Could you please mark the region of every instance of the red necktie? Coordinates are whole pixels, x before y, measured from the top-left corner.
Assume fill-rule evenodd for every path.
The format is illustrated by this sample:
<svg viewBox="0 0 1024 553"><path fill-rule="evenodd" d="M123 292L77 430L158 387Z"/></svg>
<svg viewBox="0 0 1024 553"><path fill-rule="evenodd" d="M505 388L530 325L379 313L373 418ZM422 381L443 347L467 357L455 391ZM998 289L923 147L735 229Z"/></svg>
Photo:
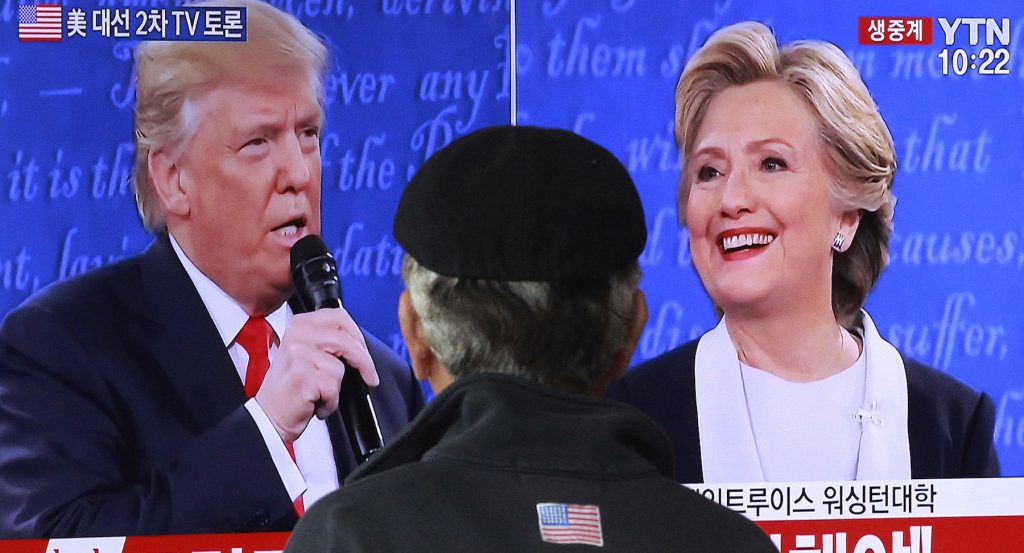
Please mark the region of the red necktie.
<svg viewBox="0 0 1024 553"><path fill-rule="evenodd" d="M262 384L270 365L269 358L269 348L274 336L274 331L264 317L250 317L243 326L236 338L235 342L245 349L248 354L248 358L244 386L245 395L248 399L254 397ZM294 502L294 509L300 517L304 511L303 500L301 494ZM292 442L285 442L286 447L294 462L295 456Z"/></svg>

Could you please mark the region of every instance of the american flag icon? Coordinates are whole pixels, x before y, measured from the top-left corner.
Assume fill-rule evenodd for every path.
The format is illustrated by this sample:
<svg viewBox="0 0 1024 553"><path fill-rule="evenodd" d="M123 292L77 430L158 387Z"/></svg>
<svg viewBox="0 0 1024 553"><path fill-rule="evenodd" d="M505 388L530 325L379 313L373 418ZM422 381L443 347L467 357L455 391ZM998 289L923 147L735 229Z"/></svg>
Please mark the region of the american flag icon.
<svg viewBox="0 0 1024 553"><path fill-rule="evenodd" d="M18 38L22 41L60 41L62 37L62 4L39 4L37 5L19 5Z"/></svg>
<svg viewBox="0 0 1024 553"><path fill-rule="evenodd" d="M585 544L599 546L603 546L603 537L599 507L595 505L587 505L556 503L540 503L536 506L540 531L542 540L546 542L560 544Z"/></svg>

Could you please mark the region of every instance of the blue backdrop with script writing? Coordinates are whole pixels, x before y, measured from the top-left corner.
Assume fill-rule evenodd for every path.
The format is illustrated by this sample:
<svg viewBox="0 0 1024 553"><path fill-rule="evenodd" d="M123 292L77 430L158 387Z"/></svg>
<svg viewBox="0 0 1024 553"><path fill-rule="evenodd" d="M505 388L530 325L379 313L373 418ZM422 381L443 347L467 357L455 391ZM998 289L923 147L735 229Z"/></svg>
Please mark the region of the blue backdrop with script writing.
<svg viewBox="0 0 1024 553"><path fill-rule="evenodd" d="M672 131L673 89L684 63L716 28L750 18L772 25L782 42L817 38L835 43L854 60L889 126L900 158L895 190L899 200L889 266L867 304L883 336L909 355L990 393L997 405L996 441L1006 475L1024 475L1024 300L1020 293L1024 264L1024 7L995 0L891 3L879 0L814 3L788 0L766 4L752 0L533 0L516 5L515 96L509 62L513 58L509 0L272 0L325 38L334 56L326 85L327 127L322 139L324 236L338 259L347 307L359 322L404 355L396 318L401 252L390 231L393 213L407 179L434 151L473 129L509 122L513 108L520 123L571 129L606 146L624 162L638 184L646 211L650 242L641 259L651 316L634 361L647 359L699 335L715 324L715 315L690 263L686 232L676 225L675 191L679 167ZM89 27L85 37L65 37L59 44L18 41L18 0L0 0L0 316L43 286L136 253L151 240L138 221L131 192L132 58L138 37L104 37ZM936 18L1010 18L1009 75L942 75L943 33ZM858 16L928 17L934 21L934 44L921 46L868 46L858 42ZM146 10L180 5L168 0L68 1L64 8ZM953 47L976 53L985 44L973 45L962 28Z"/></svg>

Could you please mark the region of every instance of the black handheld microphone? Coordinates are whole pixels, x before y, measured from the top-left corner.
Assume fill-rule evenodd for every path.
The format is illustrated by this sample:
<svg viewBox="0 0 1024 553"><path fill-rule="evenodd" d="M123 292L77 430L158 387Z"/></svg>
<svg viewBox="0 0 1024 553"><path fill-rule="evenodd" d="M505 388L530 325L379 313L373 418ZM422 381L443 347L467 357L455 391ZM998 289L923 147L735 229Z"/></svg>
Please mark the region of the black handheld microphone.
<svg viewBox="0 0 1024 553"><path fill-rule="evenodd" d="M341 289L335 261L321 238L316 235L309 235L296 242L290 252L292 277L300 304L306 313L323 308L341 308ZM341 388L339 406L352 451L360 464L364 462L374 453L383 447L383 441L367 386L357 371L346 363Z"/></svg>

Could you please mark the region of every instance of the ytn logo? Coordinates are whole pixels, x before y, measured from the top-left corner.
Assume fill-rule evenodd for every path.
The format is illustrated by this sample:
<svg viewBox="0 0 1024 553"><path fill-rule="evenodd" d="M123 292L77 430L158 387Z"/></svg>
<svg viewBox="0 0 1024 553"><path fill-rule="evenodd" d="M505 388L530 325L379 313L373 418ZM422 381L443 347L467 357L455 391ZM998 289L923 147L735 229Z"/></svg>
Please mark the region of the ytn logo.
<svg viewBox="0 0 1024 553"><path fill-rule="evenodd" d="M938 18L938 22L944 33L946 45L954 45L958 29L965 27L969 34L969 45L974 46L978 44L979 40L980 29L985 28L985 46L995 46L997 38L1000 45L1008 46L1010 42L1010 18L1003 18L998 21L994 18L955 18L951 21L945 18Z"/></svg>

